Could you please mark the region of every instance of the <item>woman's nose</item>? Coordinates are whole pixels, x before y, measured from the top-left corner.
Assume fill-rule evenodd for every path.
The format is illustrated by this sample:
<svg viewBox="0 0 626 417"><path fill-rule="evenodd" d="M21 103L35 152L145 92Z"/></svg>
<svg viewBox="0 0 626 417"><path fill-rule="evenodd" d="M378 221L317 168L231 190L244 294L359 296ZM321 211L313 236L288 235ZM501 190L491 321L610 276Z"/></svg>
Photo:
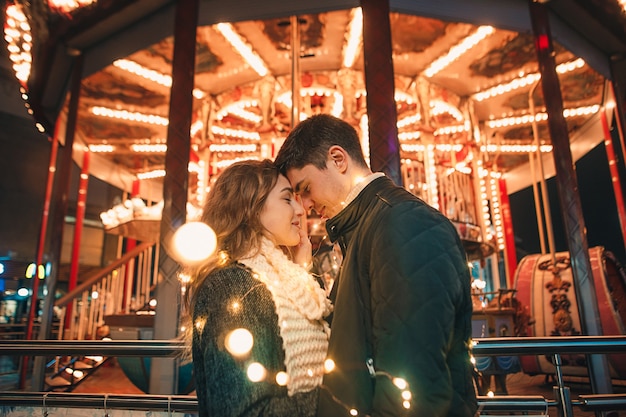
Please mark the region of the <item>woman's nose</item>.
<svg viewBox="0 0 626 417"><path fill-rule="evenodd" d="M298 217L300 217L304 215L305 213L305 211L302 205L298 204L295 210L295 215Z"/></svg>

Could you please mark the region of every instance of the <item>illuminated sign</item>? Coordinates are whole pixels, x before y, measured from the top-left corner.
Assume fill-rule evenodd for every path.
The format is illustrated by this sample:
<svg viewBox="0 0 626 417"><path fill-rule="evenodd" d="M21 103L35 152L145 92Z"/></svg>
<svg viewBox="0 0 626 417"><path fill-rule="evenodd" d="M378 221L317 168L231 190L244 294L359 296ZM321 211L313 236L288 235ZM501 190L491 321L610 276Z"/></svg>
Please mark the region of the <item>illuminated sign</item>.
<svg viewBox="0 0 626 417"><path fill-rule="evenodd" d="M27 278L32 278L36 276L40 279L43 279L49 275L51 267L50 262L45 265L37 265L34 263L30 263L26 269L25 276Z"/></svg>
<svg viewBox="0 0 626 417"><path fill-rule="evenodd" d="M51 269L51 264L49 263L43 264L38 266L34 263L11 260L2 260L0 263L0 278L6 278L10 279L19 278L31 278L38 277L39 279L43 279L50 275Z"/></svg>

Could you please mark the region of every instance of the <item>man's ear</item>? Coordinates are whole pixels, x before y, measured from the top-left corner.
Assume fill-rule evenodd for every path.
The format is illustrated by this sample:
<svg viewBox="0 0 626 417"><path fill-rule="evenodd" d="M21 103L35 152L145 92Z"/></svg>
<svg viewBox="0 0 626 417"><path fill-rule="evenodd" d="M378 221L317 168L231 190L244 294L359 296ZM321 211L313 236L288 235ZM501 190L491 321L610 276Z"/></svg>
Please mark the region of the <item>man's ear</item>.
<svg viewBox="0 0 626 417"><path fill-rule="evenodd" d="M334 145L329 148L328 152L328 156L329 160L328 163L333 164L339 171L343 173L347 170L349 161L349 157L347 153L340 145Z"/></svg>

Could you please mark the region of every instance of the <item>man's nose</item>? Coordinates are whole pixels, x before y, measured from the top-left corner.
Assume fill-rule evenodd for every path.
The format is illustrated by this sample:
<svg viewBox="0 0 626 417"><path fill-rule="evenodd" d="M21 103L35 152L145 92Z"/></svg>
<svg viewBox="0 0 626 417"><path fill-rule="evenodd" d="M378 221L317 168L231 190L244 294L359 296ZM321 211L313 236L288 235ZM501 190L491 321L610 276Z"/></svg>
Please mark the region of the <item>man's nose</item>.
<svg viewBox="0 0 626 417"><path fill-rule="evenodd" d="M314 208L313 201L309 198L301 197L301 199L302 205L307 214L307 215L311 215L311 212Z"/></svg>

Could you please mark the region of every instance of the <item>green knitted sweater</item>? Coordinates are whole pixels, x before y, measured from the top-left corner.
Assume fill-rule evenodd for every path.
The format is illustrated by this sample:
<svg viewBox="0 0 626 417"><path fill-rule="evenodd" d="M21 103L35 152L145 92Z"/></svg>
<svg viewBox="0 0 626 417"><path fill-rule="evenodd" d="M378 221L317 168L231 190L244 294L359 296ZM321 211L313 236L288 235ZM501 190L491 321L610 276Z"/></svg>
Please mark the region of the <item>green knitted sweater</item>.
<svg viewBox="0 0 626 417"><path fill-rule="evenodd" d="M212 271L198 292L193 312L193 329L192 352L200 417L237 417L241 416L292 417L314 417L319 389L288 396L286 387L276 384L276 373L285 372L285 354L279 328L275 305L271 294L265 285L253 277L249 269L239 263ZM250 354L241 359L231 355L225 347L225 339L228 333L237 328L248 329L252 335L254 343ZM249 365L254 362L262 364L266 371L266 377L261 382L251 382L246 373Z"/></svg>

